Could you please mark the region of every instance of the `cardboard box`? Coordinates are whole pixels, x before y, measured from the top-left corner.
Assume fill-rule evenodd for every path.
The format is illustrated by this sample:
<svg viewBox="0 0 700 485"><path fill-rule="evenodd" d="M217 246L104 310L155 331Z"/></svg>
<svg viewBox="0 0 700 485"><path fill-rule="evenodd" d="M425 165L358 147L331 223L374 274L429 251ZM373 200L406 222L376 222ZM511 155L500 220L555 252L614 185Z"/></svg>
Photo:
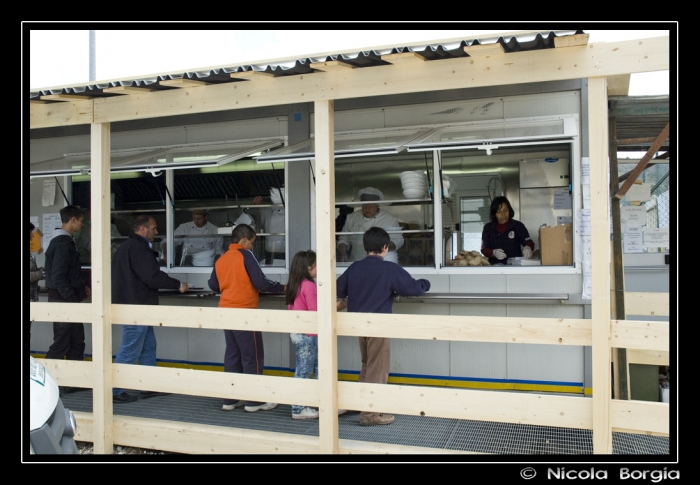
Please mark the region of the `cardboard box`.
<svg viewBox="0 0 700 485"><path fill-rule="evenodd" d="M551 227L550 226L539 229L539 238L541 261L541 265L572 265L573 261L572 240L572 224L570 223Z"/></svg>

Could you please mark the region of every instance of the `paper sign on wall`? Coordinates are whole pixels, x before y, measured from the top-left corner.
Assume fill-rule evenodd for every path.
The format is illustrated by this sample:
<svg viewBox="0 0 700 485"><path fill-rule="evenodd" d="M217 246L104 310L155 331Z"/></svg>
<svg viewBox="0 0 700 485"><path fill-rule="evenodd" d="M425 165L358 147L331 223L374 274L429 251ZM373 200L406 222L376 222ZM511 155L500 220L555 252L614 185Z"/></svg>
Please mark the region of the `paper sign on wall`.
<svg viewBox="0 0 700 485"><path fill-rule="evenodd" d="M669 247L669 228L645 228L643 234L643 244L645 248Z"/></svg>
<svg viewBox="0 0 700 485"><path fill-rule="evenodd" d="M629 202L636 201L644 202L650 200L651 183L643 183L639 184L635 183L630 186L630 187L623 199Z"/></svg>
<svg viewBox="0 0 700 485"><path fill-rule="evenodd" d="M643 253L643 240L641 232L639 233L625 233L624 242L623 253Z"/></svg>
<svg viewBox="0 0 700 485"><path fill-rule="evenodd" d="M586 185L590 184L590 157L582 157L581 162L581 183Z"/></svg>
<svg viewBox="0 0 700 485"><path fill-rule="evenodd" d="M46 207L54 205L55 198L56 192L56 183L55 179L44 179L43 183L42 206Z"/></svg>
<svg viewBox="0 0 700 485"><path fill-rule="evenodd" d="M62 224L61 225L60 213L53 213L49 214L43 214L43 221L42 225L44 228L44 232L42 246L45 250L48 248L51 240L54 236L56 231L61 228Z"/></svg>
<svg viewBox="0 0 700 485"><path fill-rule="evenodd" d="M568 190L554 192L553 203L553 210L564 210L571 209L572 207L571 195Z"/></svg>

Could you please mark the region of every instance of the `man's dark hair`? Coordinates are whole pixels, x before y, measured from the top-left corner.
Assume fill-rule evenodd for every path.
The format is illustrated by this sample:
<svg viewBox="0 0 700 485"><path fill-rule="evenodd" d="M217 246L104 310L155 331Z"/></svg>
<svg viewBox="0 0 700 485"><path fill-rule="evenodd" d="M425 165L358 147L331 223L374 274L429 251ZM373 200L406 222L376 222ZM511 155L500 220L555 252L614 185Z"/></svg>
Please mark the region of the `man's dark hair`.
<svg viewBox="0 0 700 485"><path fill-rule="evenodd" d="M79 220L85 215L83 210L77 206L71 205L63 207L60 211L60 215L62 224L68 223L73 217Z"/></svg>
<svg viewBox="0 0 700 485"><path fill-rule="evenodd" d="M497 213L501 205L505 203L509 210L509 219L513 219L514 215L514 211L508 199L502 195L498 197L494 198L491 204L490 209L490 217L492 221L497 223L496 213Z"/></svg>
<svg viewBox="0 0 700 485"><path fill-rule="evenodd" d="M242 239L246 239L251 240L255 238L256 234L255 230L250 226L246 224L237 224L232 231L232 243L238 243Z"/></svg>
<svg viewBox="0 0 700 485"><path fill-rule="evenodd" d="M139 232L139 228L142 227L148 227L151 219L152 219L152 217L147 215L141 215L137 217L136 217L132 225L132 231L135 233Z"/></svg>
<svg viewBox="0 0 700 485"><path fill-rule="evenodd" d="M363 244L364 248L367 253L381 253L386 245L387 247L390 242L390 238L387 232L380 227L372 227L366 231L363 236Z"/></svg>

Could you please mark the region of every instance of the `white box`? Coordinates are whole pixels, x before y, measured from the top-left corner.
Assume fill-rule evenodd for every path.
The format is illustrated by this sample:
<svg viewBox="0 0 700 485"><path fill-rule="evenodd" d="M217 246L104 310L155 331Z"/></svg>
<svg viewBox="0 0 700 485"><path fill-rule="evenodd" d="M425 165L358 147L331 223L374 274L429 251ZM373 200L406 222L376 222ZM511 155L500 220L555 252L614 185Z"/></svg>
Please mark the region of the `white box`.
<svg viewBox="0 0 700 485"><path fill-rule="evenodd" d="M667 387L665 388L661 386L659 386L659 402L669 403L669 388Z"/></svg>

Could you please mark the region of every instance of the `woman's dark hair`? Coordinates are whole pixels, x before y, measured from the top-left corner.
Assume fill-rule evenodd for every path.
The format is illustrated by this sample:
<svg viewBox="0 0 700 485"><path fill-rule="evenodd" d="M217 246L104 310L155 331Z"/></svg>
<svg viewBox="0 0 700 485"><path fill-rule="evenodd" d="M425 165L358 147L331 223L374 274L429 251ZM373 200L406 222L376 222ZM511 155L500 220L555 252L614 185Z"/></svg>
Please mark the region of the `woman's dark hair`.
<svg viewBox="0 0 700 485"><path fill-rule="evenodd" d="M509 210L509 219L513 219L514 215L514 211L508 199L502 195L498 197L494 198L491 204L490 209L490 217L492 222L497 223L496 213L497 213L501 205L504 203L506 204Z"/></svg>
<svg viewBox="0 0 700 485"><path fill-rule="evenodd" d="M289 277L285 292L285 300L287 305L293 305L303 280L314 281L309 273L309 269L316 265L316 253L312 250L296 252L291 263Z"/></svg>
<svg viewBox="0 0 700 485"><path fill-rule="evenodd" d="M246 224L237 224L232 231L232 243L238 243L242 239L252 240L256 237L256 233L254 229L250 226Z"/></svg>
<svg viewBox="0 0 700 485"><path fill-rule="evenodd" d="M390 238L387 232L383 228L374 226L368 229L363 236L363 244L364 248L367 253L382 253L384 246L388 246L390 242Z"/></svg>

